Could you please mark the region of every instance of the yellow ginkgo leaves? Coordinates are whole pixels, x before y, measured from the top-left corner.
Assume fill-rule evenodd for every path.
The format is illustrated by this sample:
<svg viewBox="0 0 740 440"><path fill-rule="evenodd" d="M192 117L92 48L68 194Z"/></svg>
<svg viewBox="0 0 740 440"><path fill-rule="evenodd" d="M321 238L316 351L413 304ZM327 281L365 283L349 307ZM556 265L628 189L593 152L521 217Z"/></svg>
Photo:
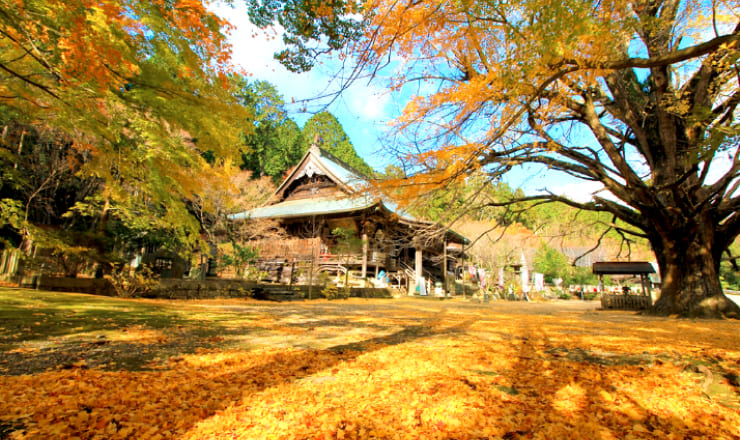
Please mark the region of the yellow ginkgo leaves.
<svg viewBox="0 0 740 440"><path fill-rule="evenodd" d="M736 438L740 419L738 407L712 400L701 387L706 378L689 368L696 360L708 364L719 382L740 364L740 350L735 340L737 323L729 322L686 323L615 313L540 313L533 307L508 314L506 304L475 308L467 304L424 304L424 309L404 303L381 302L367 315L346 312L345 318L359 326L373 325L404 337L356 345L356 349L267 348L250 350L210 349L171 358L153 369L142 371L106 371L79 364L34 375L0 377L0 425L12 439L70 438L251 439L356 439L603 438ZM341 313L341 309L334 310L291 305L293 313L272 316L271 331L279 332L301 316ZM313 345L314 330L301 336L305 346ZM347 306L360 307L367 303L350 302Z"/></svg>

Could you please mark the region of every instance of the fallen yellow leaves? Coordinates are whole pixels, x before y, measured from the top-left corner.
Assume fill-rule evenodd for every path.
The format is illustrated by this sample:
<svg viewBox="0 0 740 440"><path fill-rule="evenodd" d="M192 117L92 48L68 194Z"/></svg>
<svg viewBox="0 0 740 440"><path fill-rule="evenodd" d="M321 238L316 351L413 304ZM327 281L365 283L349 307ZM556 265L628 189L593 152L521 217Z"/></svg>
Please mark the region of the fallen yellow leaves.
<svg viewBox="0 0 740 440"><path fill-rule="evenodd" d="M393 439L568 438L609 439L694 438L737 439L740 410L711 400L702 389L702 377L685 369L694 360L710 364L718 371L735 371L740 365L736 322L706 322L678 327L675 321L615 314L495 315L482 309L462 309L453 314L440 313L440 309L395 311L390 305L387 314L393 333L366 341L355 349L326 349L270 348L250 350L208 350L173 357L150 371L106 371L78 365L34 375L0 377L0 426L14 426L10 439L80 438L215 439ZM280 329L279 317L272 323L260 323ZM374 323L366 317L357 317L365 324Z"/></svg>

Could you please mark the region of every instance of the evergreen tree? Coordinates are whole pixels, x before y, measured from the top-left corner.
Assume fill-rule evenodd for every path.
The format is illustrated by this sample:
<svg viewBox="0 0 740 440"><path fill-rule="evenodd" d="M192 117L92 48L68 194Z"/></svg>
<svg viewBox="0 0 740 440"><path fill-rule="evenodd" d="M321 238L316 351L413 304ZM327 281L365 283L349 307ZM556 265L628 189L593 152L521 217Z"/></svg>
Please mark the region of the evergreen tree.
<svg viewBox="0 0 740 440"><path fill-rule="evenodd" d="M245 106L251 109L254 115L254 128L241 136L246 150L242 155L242 168L251 171L254 179L266 176L271 177L274 183L279 183L288 169L296 164L305 151L300 128L293 120L289 118L282 97L271 83L264 81L249 83L244 79L237 79L240 91L238 97Z"/></svg>
<svg viewBox="0 0 740 440"><path fill-rule="evenodd" d="M373 170L363 159L359 157L353 145L341 124L331 113L324 111L312 116L305 124L302 130L304 150L308 149L318 138L318 146L367 176L373 176Z"/></svg>

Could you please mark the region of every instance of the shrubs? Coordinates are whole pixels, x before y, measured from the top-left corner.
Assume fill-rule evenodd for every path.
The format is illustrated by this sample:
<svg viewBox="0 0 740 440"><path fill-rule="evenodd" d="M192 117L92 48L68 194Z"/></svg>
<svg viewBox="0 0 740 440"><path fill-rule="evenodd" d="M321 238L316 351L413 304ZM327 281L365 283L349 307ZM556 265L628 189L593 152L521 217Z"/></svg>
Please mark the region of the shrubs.
<svg viewBox="0 0 740 440"><path fill-rule="evenodd" d="M149 266L144 265L133 271L127 264L114 264L109 278L117 296L125 298L132 298L144 296L152 291L158 284L158 277L153 272Z"/></svg>
<svg viewBox="0 0 740 440"><path fill-rule="evenodd" d="M321 292L321 296L331 300L334 299L347 299L349 296L349 288L347 287L341 289L335 284L328 283Z"/></svg>

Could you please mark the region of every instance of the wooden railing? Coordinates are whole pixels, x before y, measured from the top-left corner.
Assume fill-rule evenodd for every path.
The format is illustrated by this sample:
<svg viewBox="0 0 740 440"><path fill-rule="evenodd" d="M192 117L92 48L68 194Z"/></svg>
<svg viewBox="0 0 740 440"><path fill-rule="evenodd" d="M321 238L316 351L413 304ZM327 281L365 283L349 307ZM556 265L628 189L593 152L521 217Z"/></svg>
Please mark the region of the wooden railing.
<svg viewBox="0 0 740 440"><path fill-rule="evenodd" d="M282 259L291 260L311 260L313 255L317 264L333 264L356 265L362 264L362 251L348 254L342 252L324 243L318 238L265 239L252 241L248 245L258 248L260 259L265 260L278 260ZM368 251L367 260L368 264L386 264L386 253L372 249Z"/></svg>
<svg viewBox="0 0 740 440"><path fill-rule="evenodd" d="M325 247L322 243L320 238L282 238L255 240L249 243L250 246L257 247L260 257L264 259L279 259L310 258L312 254L320 254Z"/></svg>
<svg viewBox="0 0 740 440"><path fill-rule="evenodd" d="M601 294L601 300L602 308L607 309L636 310L640 310L650 308L652 305L652 300L650 296L644 295L625 295Z"/></svg>

